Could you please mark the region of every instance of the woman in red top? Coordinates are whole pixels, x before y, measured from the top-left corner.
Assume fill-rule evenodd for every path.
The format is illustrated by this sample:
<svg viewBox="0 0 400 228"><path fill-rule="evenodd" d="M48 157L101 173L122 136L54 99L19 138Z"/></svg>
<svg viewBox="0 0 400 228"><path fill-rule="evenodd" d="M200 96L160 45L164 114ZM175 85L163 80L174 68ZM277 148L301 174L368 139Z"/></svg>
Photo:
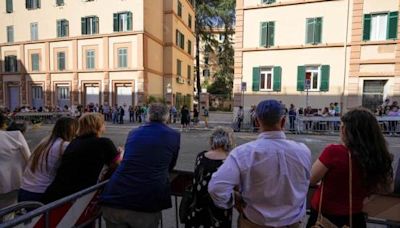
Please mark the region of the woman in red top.
<svg viewBox="0 0 400 228"><path fill-rule="evenodd" d="M341 119L340 135L342 144L338 145L330 145L325 148L317 161L313 164L311 174L311 185L315 185L323 179L323 184L322 215L338 226L349 225L349 152L351 153L352 165L352 209L353 227L362 228L366 227L365 215L362 212L364 198L373 192L380 191L385 191L389 189L393 179L392 160L392 156L389 152L383 135L375 117L368 109L358 108L347 112ZM311 212L307 227L311 227L317 221L321 189L321 184L314 194L311 201Z"/></svg>

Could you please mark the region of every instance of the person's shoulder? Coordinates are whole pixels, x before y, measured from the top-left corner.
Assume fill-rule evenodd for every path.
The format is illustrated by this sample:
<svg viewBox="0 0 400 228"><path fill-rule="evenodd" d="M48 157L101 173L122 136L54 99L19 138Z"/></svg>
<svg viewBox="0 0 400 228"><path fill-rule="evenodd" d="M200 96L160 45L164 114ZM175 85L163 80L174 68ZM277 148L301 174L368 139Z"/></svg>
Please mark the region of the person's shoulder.
<svg viewBox="0 0 400 228"><path fill-rule="evenodd" d="M347 148L344 145L340 144L330 144L326 146L324 150L329 151L345 152L347 152Z"/></svg>
<svg viewBox="0 0 400 228"><path fill-rule="evenodd" d="M299 142L292 140L288 140L286 141L290 142L293 148L296 148L297 151L301 151L307 153L309 155L311 155L311 151L307 146L307 145L301 142Z"/></svg>
<svg viewBox="0 0 400 228"><path fill-rule="evenodd" d="M111 139L106 137L100 137L95 139L97 140L95 141L99 141L101 143L110 144L108 143L113 143Z"/></svg>

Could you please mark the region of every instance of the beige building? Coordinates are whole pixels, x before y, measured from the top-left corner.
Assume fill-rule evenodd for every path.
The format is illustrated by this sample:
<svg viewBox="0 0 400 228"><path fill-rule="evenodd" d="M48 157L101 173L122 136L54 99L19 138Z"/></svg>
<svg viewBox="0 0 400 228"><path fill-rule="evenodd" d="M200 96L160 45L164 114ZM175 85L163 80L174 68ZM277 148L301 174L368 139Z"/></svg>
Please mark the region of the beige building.
<svg viewBox="0 0 400 228"><path fill-rule="evenodd" d="M200 40L200 69L201 77L200 77L202 88L206 88L206 85L211 84L214 82L213 76L218 70L219 62L218 58L218 54L222 49L222 45L225 38L224 29L222 28L215 28L210 32L210 36L216 41L216 44L210 46L206 45L206 41ZM229 39L231 40L232 44L234 44L234 35L229 35ZM213 50L207 50L207 46Z"/></svg>
<svg viewBox="0 0 400 228"><path fill-rule="evenodd" d="M297 107L304 107L308 104L313 107L320 108L328 106L330 102L339 102L344 109L362 105L373 109L386 98L400 100L400 51L398 13L400 5L399 0L287 0L237 0L235 51L235 70L234 89L236 106L244 105L246 109L264 99L272 98L280 100L287 105L293 104Z"/></svg>
<svg viewBox="0 0 400 228"><path fill-rule="evenodd" d="M193 90L193 51L195 42L194 33L194 8L189 0L118 0L112 1L90 0L5 0L0 5L0 105L12 109L25 105L38 107L43 106L75 106L79 104L118 104L127 108L131 105L139 105L145 103L150 96L165 98L171 103L179 105L192 103Z"/></svg>

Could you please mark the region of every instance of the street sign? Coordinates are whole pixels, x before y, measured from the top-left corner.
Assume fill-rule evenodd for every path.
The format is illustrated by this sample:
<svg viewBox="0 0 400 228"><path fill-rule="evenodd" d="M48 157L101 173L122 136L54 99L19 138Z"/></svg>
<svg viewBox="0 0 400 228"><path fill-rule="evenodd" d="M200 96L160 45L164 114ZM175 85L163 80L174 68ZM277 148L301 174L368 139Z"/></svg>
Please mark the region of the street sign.
<svg viewBox="0 0 400 228"><path fill-rule="evenodd" d="M311 88L311 80L310 79L306 79L305 82L305 89L307 89L307 90Z"/></svg>
<svg viewBox="0 0 400 228"><path fill-rule="evenodd" d="M246 82L242 82L241 85L241 91L243 92L247 91L247 83Z"/></svg>

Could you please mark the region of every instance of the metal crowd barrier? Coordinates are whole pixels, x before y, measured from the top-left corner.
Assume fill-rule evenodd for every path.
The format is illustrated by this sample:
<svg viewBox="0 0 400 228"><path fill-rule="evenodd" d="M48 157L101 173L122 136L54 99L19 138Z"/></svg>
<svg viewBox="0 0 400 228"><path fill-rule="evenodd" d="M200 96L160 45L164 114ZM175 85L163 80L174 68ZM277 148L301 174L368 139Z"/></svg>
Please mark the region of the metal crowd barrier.
<svg viewBox="0 0 400 228"><path fill-rule="evenodd" d="M13 114L9 116L13 121L18 122L28 122L33 124L40 123L44 123L49 124L54 123L61 117L65 116L69 116L72 114L69 112L31 112L21 113L23 112L19 113Z"/></svg>
<svg viewBox="0 0 400 228"><path fill-rule="evenodd" d="M25 227L45 228L52 227L84 227L90 224L95 224L97 221L97 227L102 228L102 220L101 211L99 205L97 204L99 195L108 181L105 181L96 185L66 197L39 208L24 215L16 217L15 219L0 224L0 228L7 228L14 227L18 225ZM180 223L179 218L179 211L178 198L183 196L185 189L191 184L195 173L186 171L175 170L170 174L172 195L175 205L175 225L178 228ZM367 222L370 224L375 224L384 225L388 227L400 227L400 221L395 221L378 217L368 217ZM387 206L388 202L392 199L399 201L399 196L383 196L387 198L386 202L376 202L380 206ZM315 188L311 187L308 193L307 200L307 213L309 213L310 201ZM0 210L0 215L5 215L6 212ZM163 227L163 221L161 217L160 227ZM7 209L7 213L10 213L10 209ZM21 206L17 207L13 207L20 209Z"/></svg>

